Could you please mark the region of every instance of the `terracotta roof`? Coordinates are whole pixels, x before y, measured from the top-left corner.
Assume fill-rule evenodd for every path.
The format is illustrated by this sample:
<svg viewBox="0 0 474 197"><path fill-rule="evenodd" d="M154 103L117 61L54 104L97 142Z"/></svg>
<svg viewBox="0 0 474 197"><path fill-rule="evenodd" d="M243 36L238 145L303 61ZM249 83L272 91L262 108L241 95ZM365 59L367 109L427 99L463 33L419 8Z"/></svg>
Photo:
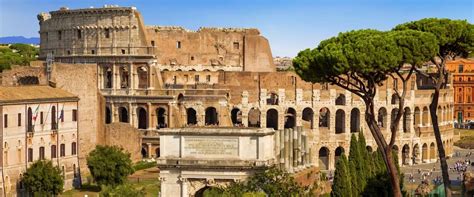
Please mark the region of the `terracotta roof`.
<svg viewBox="0 0 474 197"><path fill-rule="evenodd" d="M33 102L37 101L38 102L48 100L66 100L77 101L78 97L66 91L57 88L53 88L49 86L13 86L11 87L0 87L0 103L25 102Z"/></svg>

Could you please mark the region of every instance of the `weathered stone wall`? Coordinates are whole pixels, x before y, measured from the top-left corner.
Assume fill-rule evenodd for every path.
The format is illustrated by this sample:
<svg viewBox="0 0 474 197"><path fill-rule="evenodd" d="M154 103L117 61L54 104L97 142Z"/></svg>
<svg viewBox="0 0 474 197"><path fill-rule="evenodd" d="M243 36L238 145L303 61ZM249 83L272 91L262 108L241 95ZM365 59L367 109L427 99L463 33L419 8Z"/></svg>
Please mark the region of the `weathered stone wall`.
<svg viewBox="0 0 474 197"><path fill-rule="evenodd" d="M101 116L102 111L101 96L97 87L97 65L93 64L83 64L79 65L69 64L53 64L51 80L56 83L56 87L67 91L78 96L79 97L78 116L79 157L80 167L83 172L87 172L86 157L90 151L94 149L98 141L98 134L103 131L101 127L104 123L103 115Z"/></svg>
<svg viewBox="0 0 474 197"><path fill-rule="evenodd" d="M13 69L8 70L4 70L4 71L0 73L0 86L12 86L19 85L21 81L31 81L31 78L37 78L38 80L38 85L46 85L47 83L46 72L45 67L41 66L42 67L24 66L15 66L11 68Z"/></svg>
<svg viewBox="0 0 474 197"><path fill-rule="evenodd" d="M105 125L104 139L99 143L101 144L113 146L114 145L121 147L125 150L131 154L131 158L133 162L139 161L141 158L141 147L142 145L140 133L138 130L127 123L113 123Z"/></svg>

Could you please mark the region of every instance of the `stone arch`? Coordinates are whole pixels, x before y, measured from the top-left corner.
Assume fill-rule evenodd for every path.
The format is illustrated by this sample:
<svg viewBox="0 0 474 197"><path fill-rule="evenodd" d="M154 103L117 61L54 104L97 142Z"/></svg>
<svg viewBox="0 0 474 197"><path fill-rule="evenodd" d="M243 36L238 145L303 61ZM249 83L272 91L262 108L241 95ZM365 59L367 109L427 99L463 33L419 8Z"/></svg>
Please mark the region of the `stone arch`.
<svg viewBox="0 0 474 197"><path fill-rule="evenodd" d="M358 108L353 108L351 111L350 128L350 132L352 133L361 131L360 130L360 112Z"/></svg>
<svg viewBox="0 0 474 197"><path fill-rule="evenodd" d="M196 191L196 194L195 192L194 197L204 197L204 193L208 190L213 188L215 188L210 186L206 186Z"/></svg>
<svg viewBox="0 0 474 197"><path fill-rule="evenodd" d="M373 148L370 146L366 146L366 150L370 153L374 152L373 151Z"/></svg>
<svg viewBox="0 0 474 197"><path fill-rule="evenodd" d="M141 152L142 158L149 158L149 153L148 146L146 144L142 144Z"/></svg>
<svg viewBox="0 0 474 197"><path fill-rule="evenodd" d="M128 109L125 107L119 107L118 112L119 110L119 121L121 122L128 123L129 121L129 116Z"/></svg>
<svg viewBox="0 0 474 197"><path fill-rule="evenodd" d="M336 164L338 159L339 159L339 158L345 151L343 147L340 146L336 148L335 151L335 160L334 164Z"/></svg>
<svg viewBox="0 0 474 197"><path fill-rule="evenodd" d="M422 124L423 126L427 126L428 125L429 117L429 112L428 107L425 106L423 109L422 116Z"/></svg>
<svg viewBox="0 0 474 197"><path fill-rule="evenodd" d="M335 101L335 105L346 105L346 99L344 94L339 94Z"/></svg>
<svg viewBox="0 0 474 197"><path fill-rule="evenodd" d="M436 147L434 142L433 141L430 145L430 154L429 154L430 156L430 160L436 160Z"/></svg>
<svg viewBox="0 0 474 197"><path fill-rule="evenodd" d="M391 122L389 123L394 124L395 124L395 121L397 114L398 116L399 110L398 108L393 108L391 112ZM399 126L399 125L400 124L396 125Z"/></svg>
<svg viewBox="0 0 474 197"><path fill-rule="evenodd" d="M403 120L403 132L408 133L410 132L410 125L411 115L411 111L409 107L405 107L404 109Z"/></svg>
<svg viewBox="0 0 474 197"><path fill-rule="evenodd" d="M138 129L147 129L148 127L148 116L147 111L146 109L142 107L138 107L137 109L138 119Z"/></svg>
<svg viewBox="0 0 474 197"><path fill-rule="evenodd" d="M329 170L329 149L326 147L321 147L319 151L319 168L322 170Z"/></svg>
<svg viewBox="0 0 474 197"><path fill-rule="evenodd" d="M242 111L238 108L233 108L231 111L231 117L232 123L234 126L238 126L242 124Z"/></svg>
<svg viewBox="0 0 474 197"><path fill-rule="evenodd" d="M340 109L339 108L336 112L336 117L335 130L336 134L343 133L345 132L345 114L344 110Z"/></svg>
<svg viewBox="0 0 474 197"><path fill-rule="evenodd" d="M110 107L106 106L105 109L105 117L106 115L105 119L105 122L106 124L110 124L112 121L112 111L111 113Z"/></svg>
<svg viewBox="0 0 474 197"><path fill-rule="evenodd" d="M138 84L138 88L143 89L149 88L148 87L148 68L145 66L141 66L137 68Z"/></svg>
<svg viewBox="0 0 474 197"><path fill-rule="evenodd" d="M314 127L313 123L314 115L313 109L309 107L307 107L303 109L302 114L302 126L307 129L313 129Z"/></svg>
<svg viewBox="0 0 474 197"><path fill-rule="evenodd" d="M196 110L195 110L192 108L188 108L186 109L187 121L187 125L196 125L197 123L197 115Z"/></svg>
<svg viewBox="0 0 474 197"><path fill-rule="evenodd" d="M255 108L251 108L249 111L248 116L248 127L260 127L260 119L261 113L259 109Z"/></svg>
<svg viewBox="0 0 474 197"><path fill-rule="evenodd" d="M157 128L167 128L168 126L168 116L167 111L166 109L162 107L158 107L156 110L157 118Z"/></svg>
<svg viewBox="0 0 474 197"><path fill-rule="evenodd" d="M393 95L392 93L391 99L391 103L392 105L399 104L399 98L398 94L394 93Z"/></svg>
<svg viewBox="0 0 474 197"><path fill-rule="evenodd" d="M288 108L286 112L285 117L284 128L292 128L296 127L296 110L292 108Z"/></svg>
<svg viewBox="0 0 474 197"><path fill-rule="evenodd" d="M218 115L217 111L215 107L207 107L205 111L205 124L208 125L219 125Z"/></svg>
<svg viewBox="0 0 474 197"><path fill-rule="evenodd" d="M278 130L278 111L275 109L269 109L266 114L266 128L272 128L276 130Z"/></svg>
<svg viewBox="0 0 474 197"><path fill-rule="evenodd" d="M429 158L428 157L428 146L425 142L422 147L422 162L425 163L427 162Z"/></svg>
<svg viewBox="0 0 474 197"><path fill-rule="evenodd" d="M274 92L270 92L269 97L267 100L267 105L278 105L279 101L279 99L278 94L277 94Z"/></svg>
<svg viewBox="0 0 474 197"><path fill-rule="evenodd" d="M420 149L418 144L415 144L413 147L412 153L413 163L413 164L417 164L417 161L420 157L420 152L419 148Z"/></svg>
<svg viewBox="0 0 474 197"><path fill-rule="evenodd" d="M330 110L327 108L325 107L320 109L319 118L319 127L324 127L329 128L330 124Z"/></svg>
<svg viewBox="0 0 474 197"><path fill-rule="evenodd" d="M387 112L386 108L382 107L380 108L379 108L378 112L377 121L380 128L387 128Z"/></svg>
<svg viewBox="0 0 474 197"><path fill-rule="evenodd" d="M408 165L410 160L410 149L408 144L405 144L402 149L402 164L404 165Z"/></svg>
<svg viewBox="0 0 474 197"><path fill-rule="evenodd" d="M417 127L421 124L421 112L419 107L415 107L414 116L414 126Z"/></svg>

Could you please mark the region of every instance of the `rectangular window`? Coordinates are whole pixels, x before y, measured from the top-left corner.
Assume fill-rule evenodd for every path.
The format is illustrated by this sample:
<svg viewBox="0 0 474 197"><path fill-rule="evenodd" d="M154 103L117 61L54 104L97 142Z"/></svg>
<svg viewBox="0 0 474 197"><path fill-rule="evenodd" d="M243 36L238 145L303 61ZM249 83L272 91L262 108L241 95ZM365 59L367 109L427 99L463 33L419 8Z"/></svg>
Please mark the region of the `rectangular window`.
<svg viewBox="0 0 474 197"><path fill-rule="evenodd" d="M151 41L151 45L154 46L155 46L155 41Z"/></svg>
<svg viewBox="0 0 474 197"><path fill-rule="evenodd" d="M55 149L57 149L56 145L52 145L51 148L51 158L56 158L57 156L57 150Z"/></svg>
<svg viewBox="0 0 474 197"><path fill-rule="evenodd" d="M72 121L75 121L73 122L77 121L77 111L78 110L74 109L72 111Z"/></svg>
<svg viewBox="0 0 474 197"><path fill-rule="evenodd" d="M60 116L61 120L61 122L64 122L65 117L64 116L64 110L61 110L60 114L61 112Z"/></svg>
<svg viewBox="0 0 474 197"><path fill-rule="evenodd" d="M76 155L77 153L76 146L76 142L72 142L71 147L71 153L72 155Z"/></svg>
<svg viewBox="0 0 474 197"><path fill-rule="evenodd" d="M39 158L40 160L44 160L45 158L45 148L44 147L40 147L39 150Z"/></svg>
<svg viewBox="0 0 474 197"><path fill-rule="evenodd" d="M18 113L18 126L21 126L21 113Z"/></svg>
<svg viewBox="0 0 474 197"><path fill-rule="evenodd" d="M458 67L458 71L459 73L463 73L463 64L459 64Z"/></svg>
<svg viewBox="0 0 474 197"><path fill-rule="evenodd" d="M60 147L60 157L64 157L65 155L65 144L61 144Z"/></svg>
<svg viewBox="0 0 474 197"><path fill-rule="evenodd" d="M33 162L33 149L32 148L28 148L28 162Z"/></svg>
<svg viewBox="0 0 474 197"><path fill-rule="evenodd" d="M40 112L40 124L43 124L43 112Z"/></svg>
<svg viewBox="0 0 474 197"><path fill-rule="evenodd" d="M61 40L62 38L62 31L58 31L58 40Z"/></svg>
<svg viewBox="0 0 474 197"><path fill-rule="evenodd" d="M209 75L206 76L206 81L209 82L211 81L211 76Z"/></svg>
<svg viewBox="0 0 474 197"><path fill-rule="evenodd" d="M195 82L199 82L199 75L195 75Z"/></svg>
<svg viewBox="0 0 474 197"><path fill-rule="evenodd" d="M82 38L82 34L81 30L77 30L77 38L80 39Z"/></svg>
<svg viewBox="0 0 474 197"><path fill-rule="evenodd" d="M107 27L107 29L105 29L105 38L110 38L110 31Z"/></svg>
<svg viewBox="0 0 474 197"><path fill-rule="evenodd" d="M4 128L7 128L8 126L8 115L6 114L4 114Z"/></svg>
<svg viewBox="0 0 474 197"><path fill-rule="evenodd" d="M121 50L122 54L125 54L125 49L123 49Z"/></svg>
<svg viewBox="0 0 474 197"><path fill-rule="evenodd" d="M180 49L181 47L181 43L182 42L178 41L176 43L176 48Z"/></svg>
<svg viewBox="0 0 474 197"><path fill-rule="evenodd" d="M233 48L237 50L239 49L239 43L238 42L234 42L233 44Z"/></svg>

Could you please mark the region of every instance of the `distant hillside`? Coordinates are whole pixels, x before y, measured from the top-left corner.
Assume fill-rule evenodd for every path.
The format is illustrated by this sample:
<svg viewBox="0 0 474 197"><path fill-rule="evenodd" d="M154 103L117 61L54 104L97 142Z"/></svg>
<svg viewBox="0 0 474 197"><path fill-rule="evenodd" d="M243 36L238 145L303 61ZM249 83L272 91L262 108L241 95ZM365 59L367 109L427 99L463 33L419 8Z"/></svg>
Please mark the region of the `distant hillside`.
<svg viewBox="0 0 474 197"><path fill-rule="evenodd" d="M41 40L37 37L26 38L22 36L9 36L7 37L0 37L0 44L10 44L17 43L30 44L34 44L39 45L40 41Z"/></svg>

